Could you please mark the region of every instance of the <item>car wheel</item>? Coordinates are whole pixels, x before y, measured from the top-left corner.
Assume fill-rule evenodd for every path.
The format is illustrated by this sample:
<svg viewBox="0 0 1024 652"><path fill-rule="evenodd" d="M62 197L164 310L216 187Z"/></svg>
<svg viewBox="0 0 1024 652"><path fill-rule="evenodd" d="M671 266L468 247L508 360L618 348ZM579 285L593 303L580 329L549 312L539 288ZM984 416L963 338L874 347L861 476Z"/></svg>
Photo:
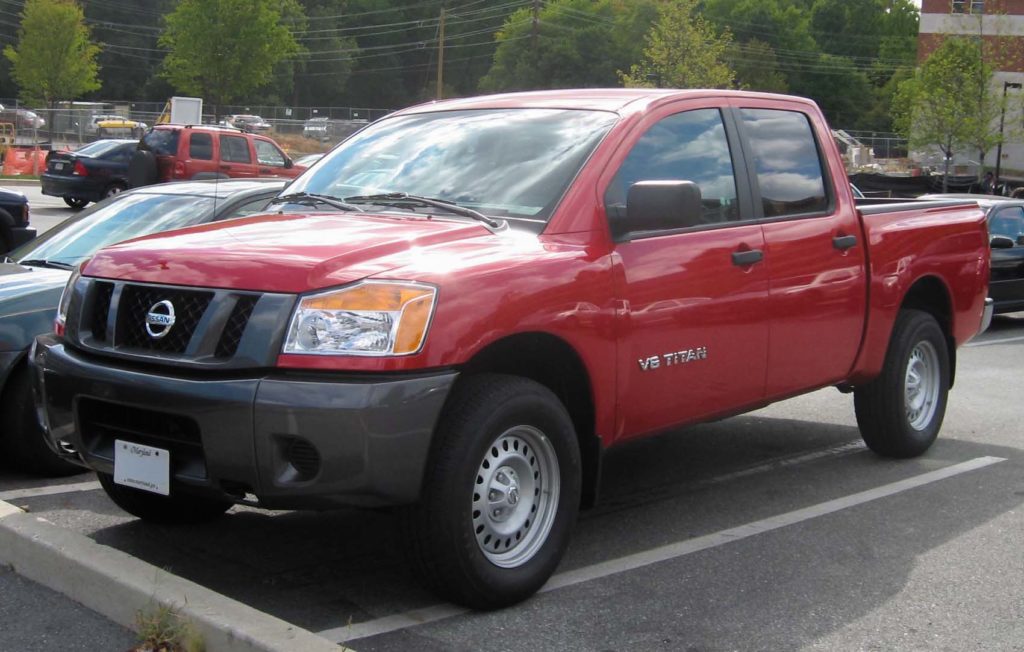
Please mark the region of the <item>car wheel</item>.
<svg viewBox="0 0 1024 652"><path fill-rule="evenodd" d="M116 183L109 186L105 191L102 198L107 198L112 197L124 191L125 187L121 183Z"/></svg>
<svg viewBox="0 0 1024 652"><path fill-rule="evenodd" d="M75 197L63 197L64 202L70 207L74 209L79 210L85 207L89 203L86 199Z"/></svg>
<svg viewBox="0 0 1024 652"><path fill-rule="evenodd" d="M100 484L110 499L123 510L145 521L168 524L185 524L207 522L222 516L233 504L228 501L198 497L186 494L173 494L165 496L136 489L115 483L111 474L97 473Z"/></svg>
<svg viewBox="0 0 1024 652"><path fill-rule="evenodd" d="M128 186L132 188L140 187L155 184L158 180L158 168L156 158L152 151L144 150L136 150L129 161L128 170Z"/></svg>
<svg viewBox="0 0 1024 652"><path fill-rule="evenodd" d="M944 334L935 318L931 314L916 310L903 310L898 315L888 348L881 375L870 383L854 390L855 415L863 438L870 450L887 457L906 458L923 454L936 439L943 420L947 402L950 372L949 354Z"/></svg>
<svg viewBox="0 0 1024 652"><path fill-rule="evenodd" d="M451 601L476 609L493 609L519 602L536 592L553 573L568 543L580 502L581 468L579 449L573 424L562 402L548 388L525 378L490 374L464 378L456 388L437 427L420 500L406 515L408 549L414 570L427 587Z"/></svg>
<svg viewBox="0 0 1024 652"><path fill-rule="evenodd" d="M43 432L37 421L27 367L23 365L9 377L0 405L0 452L5 463L13 470L54 477L83 473L86 469L61 458L46 445Z"/></svg>

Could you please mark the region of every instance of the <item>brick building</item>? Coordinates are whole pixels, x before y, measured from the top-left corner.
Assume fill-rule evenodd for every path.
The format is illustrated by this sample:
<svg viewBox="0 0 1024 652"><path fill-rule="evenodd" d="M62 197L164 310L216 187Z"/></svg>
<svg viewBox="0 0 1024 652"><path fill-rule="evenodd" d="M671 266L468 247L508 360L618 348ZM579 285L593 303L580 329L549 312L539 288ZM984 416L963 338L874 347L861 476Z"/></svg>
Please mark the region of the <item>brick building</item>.
<svg viewBox="0 0 1024 652"><path fill-rule="evenodd" d="M918 62L923 61L948 35L979 36L984 42L986 55L996 70L993 81L993 90L998 93L1006 92L1009 99L1005 120L1007 139L1002 148L1002 171L1018 176L1024 173L1024 115L1020 109L1024 100L1024 0L922 0L918 42ZM984 164L989 167L996 166L996 152L987 153ZM975 155L966 157L970 162L957 157L957 163L976 162Z"/></svg>

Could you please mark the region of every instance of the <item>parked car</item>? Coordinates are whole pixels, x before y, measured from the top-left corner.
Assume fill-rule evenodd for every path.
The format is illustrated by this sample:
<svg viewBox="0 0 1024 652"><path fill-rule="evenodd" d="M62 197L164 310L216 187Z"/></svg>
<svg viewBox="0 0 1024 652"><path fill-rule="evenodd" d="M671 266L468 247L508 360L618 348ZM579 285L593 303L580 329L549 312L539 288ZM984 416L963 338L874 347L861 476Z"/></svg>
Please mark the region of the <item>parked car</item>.
<svg viewBox="0 0 1024 652"><path fill-rule="evenodd" d="M36 236L36 230L29 225L30 210L27 197L21 192L5 188L0 188L0 255L30 240Z"/></svg>
<svg viewBox="0 0 1024 652"><path fill-rule="evenodd" d="M46 121L32 110L21 108L7 108L0 104L0 123L10 123L14 125L17 130L40 129L45 127Z"/></svg>
<svg viewBox="0 0 1024 652"><path fill-rule="evenodd" d="M174 183L128 191L106 202L91 207L45 232L40 237L8 254L0 265L0 458L19 470L54 475L77 472L78 468L60 460L46 447L32 411L25 366L27 350L35 336L51 330L61 291L75 266L106 245L160 231L258 213L284 187L284 180L239 180Z"/></svg>
<svg viewBox="0 0 1024 652"><path fill-rule="evenodd" d="M226 125L235 127L249 133L265 133L271 131L272 125L261 117L257 115L242 114L228 116L225 120Z"/></svg>
<svg viewBox="0 0 1024 652"><path fill-rule="evenodd" d="M313 165L317 161L321 159L324 155L323 153L313 153L311 154L307 154L295 159L295 165L307 168Z"/></svg>
<svg viewBox="0 0 1024 652"><path fill-rule="evenodd" d="M986 212L991 248L991 272L989 284L989 296L994 302L995 314L1024 311L1024 199L1015 199L983 194L937 194L923 195L920 199L967 199L975 201Z"/></svg>
<svg viewBox="0 0 1024 652"><path fill-rule="evenodd" d="M103 139L87 144L71 152L51 151L46 158L46 168L40 178L43 194L62 198L68 206L79 209L91 202L96 202L124 191L128 186L128 165L138 140Z"/></svg>
<svg viewBox="0 0 1024 652"><path fill-rule="evenodd" d="M247 133L235 128L210 125L185 125L161 124L150 128L139 142L128 168L129 187L138 187L164 181L220 178L297 177L306 167L296 165L273 139L265 136Z"/></svg>
<svg viewBox="0 0 1024 652"><path fill-rule="evenodd" d="M820 110L811 100L739 90L585 89L533 92L420 104L375 122L330 152L275 200L308 206L307 216L268 215L120 244L97 252L66 287L53 333L37 337L30 366L51 449L93 470L113 503L145 521L181 523L216 518L237 502L269 509L319 509L344 505L401 506L413 567L427 586L449 600L478 609L499 608L529 597L549 579L568 545L579 508L594 502L605 450L631 440L739 413L831 385L850 392L862 439L880 456L900 458L924 454L940 433L959 346L987 327L988 237L981 209L967 201L855 204L840 155Z"/></svg>
<svg viewBox="0 0 1024 652"><path fill-rule="evenodd" d="M303 135L308 138L312 138L322 142L339 142L368 124L367 120L347 120L331 119L324 117L307 119L303 127Z"/></svg>

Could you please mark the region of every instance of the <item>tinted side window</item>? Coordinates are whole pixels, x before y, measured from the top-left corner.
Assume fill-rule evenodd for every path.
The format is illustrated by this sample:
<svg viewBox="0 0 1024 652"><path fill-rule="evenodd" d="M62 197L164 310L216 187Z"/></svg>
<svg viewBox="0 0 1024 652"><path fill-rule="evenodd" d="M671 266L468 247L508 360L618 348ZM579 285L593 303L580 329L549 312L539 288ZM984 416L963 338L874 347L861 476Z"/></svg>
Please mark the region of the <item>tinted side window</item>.
<svg viewBox="0 0 1024 652"><path fill-rule="evenodd" d="M991 218L989 224L989 229L990 235L999 235L1008 237L1016 241L1019 235L1024 235L1024 210L1020 207L1011 207L998 210Z"/></svg>
<svg viewBox="0 0 1024 652"><path fill-rule="evenodd" d="M695 182L700 188L703 206L703 221L710 224L738 220L737 194L732 159L719 109L702 109L672 115L660 121L644 134L629 153L606 192L605 203L609 213L621 213L631 184L644 180L683 180Z"/></svg>
<svg viewBox="0 0 1024 652"><path fill-rule="evenodd" d="M282 167L285 165L285 155L276 147L271 142L255 139L254 144L258 163L262 165L266 165Z"/></svg>
<svg viewBox="0 0 1024 652"><path fill-rule="evenodd" d="M205 133L191 133L189 143L189 157L193 159L213 160L213 152L212 135Z"/></svg>
<svg viewBox="0 0 1024 652"><path fill-rule="evenodd" d="M246 138L238 136L220 135L220 155L222 161L228 162L251 163L251 156Z"/></svg>
<svg viewBox="0 0 1024 652"><path fill-rule="evenodd" d="M142 149L147 149L158 155L165 155L176 156L178 151L179 131L175 129L153 129L143 136Z"/></svg>
<svg viewBox="0 0 1024 652"><path fill-rule="evenodd" d="M753 156L765 217L771 217L821 212L828 209L829 204L817 145L807 116L800 112L765 109L741 109L741 114Z"/></svg>

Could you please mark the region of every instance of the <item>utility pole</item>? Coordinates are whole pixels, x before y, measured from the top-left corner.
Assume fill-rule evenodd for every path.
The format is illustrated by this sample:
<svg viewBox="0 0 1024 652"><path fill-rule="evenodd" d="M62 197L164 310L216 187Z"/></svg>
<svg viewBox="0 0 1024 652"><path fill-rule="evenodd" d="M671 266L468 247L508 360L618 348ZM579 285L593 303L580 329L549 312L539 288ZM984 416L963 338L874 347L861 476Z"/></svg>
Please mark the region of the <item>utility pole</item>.
<svg viewBox="0 0 1024 652"><path fill-rule="evenodd" d="M437 81L436 90L436 100L442 99L443 93L443 77L444 55L446 9L442 6L440 15L438 53Z"/></svg>
<svg viewBox="0 0 1024 652"><path fill-rule="evenodd" d="M540 0L533 0L532 13L531 44L531 48L535 54L536 53L537 41L539 30L539 20Z"/></svg>

